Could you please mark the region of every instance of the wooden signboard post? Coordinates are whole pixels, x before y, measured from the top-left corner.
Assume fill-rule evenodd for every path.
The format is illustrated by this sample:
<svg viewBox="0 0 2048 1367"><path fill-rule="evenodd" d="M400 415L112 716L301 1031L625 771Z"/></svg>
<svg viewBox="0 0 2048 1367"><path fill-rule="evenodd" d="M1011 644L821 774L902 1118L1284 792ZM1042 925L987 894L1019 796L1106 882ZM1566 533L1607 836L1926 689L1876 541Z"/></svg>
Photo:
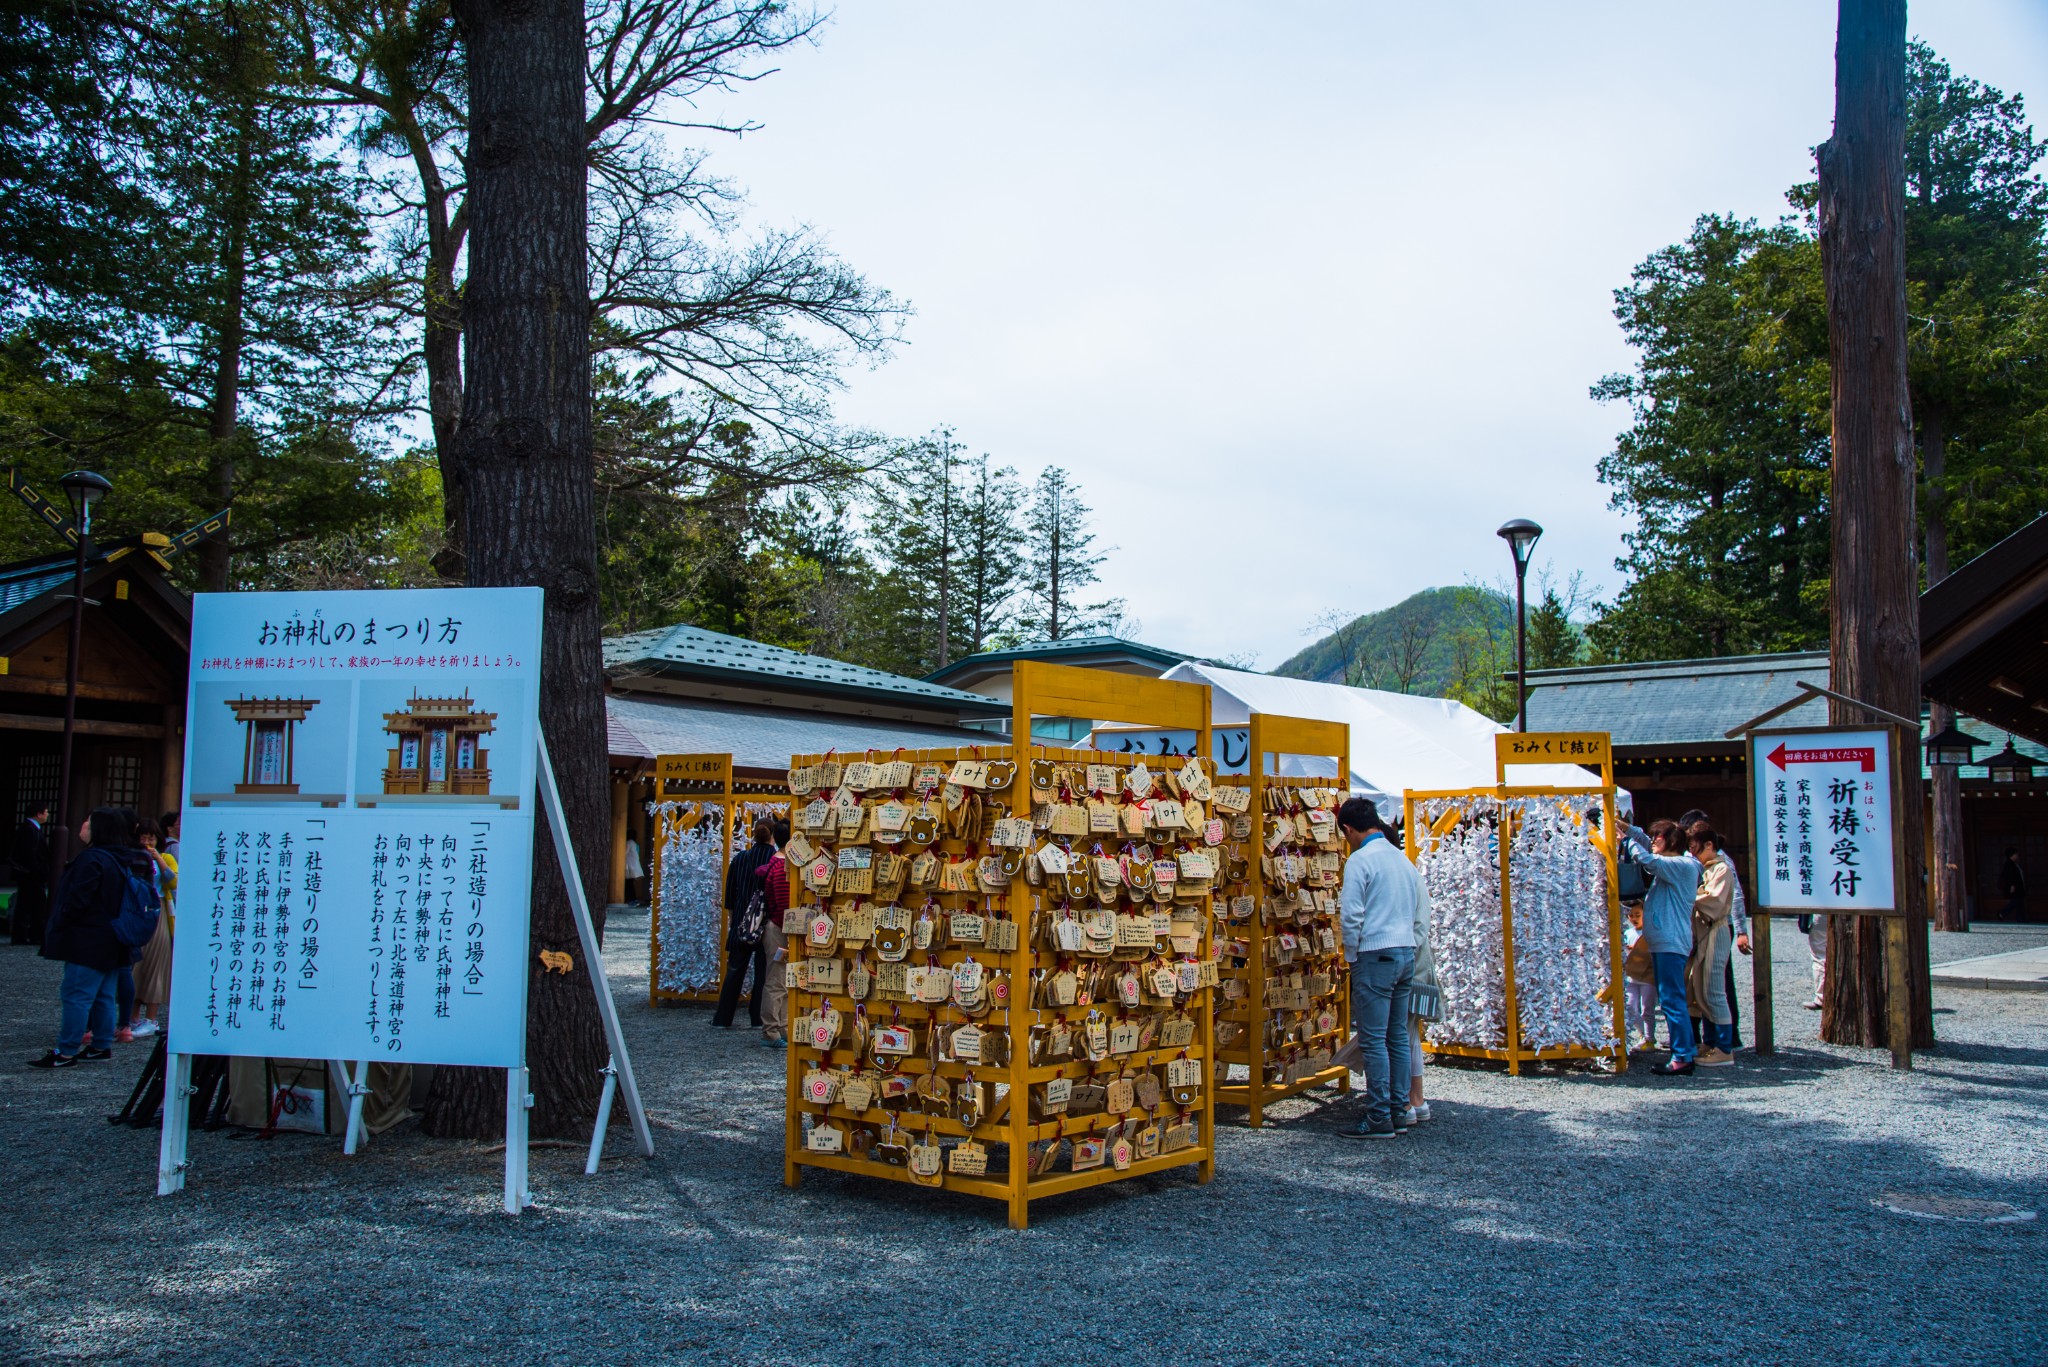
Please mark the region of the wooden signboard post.
<svg viewBox="0 0 2048 1367"><path fill-rule="evenodd" d="M1903 755L1917 751L1917 734L1895 724L1746 729L1752 846L1749 882L1756 943L1753 958L1756 1052L1774 1052L1770 920L1778 915L1873 915L1886 917L1887 972L1890 979L1888 1029L1894 1068L1912 1067L1908 940L1902 895L1908 875L1904 846L1897 838L1899 814L1911 797L1903 772Z"/></svg>

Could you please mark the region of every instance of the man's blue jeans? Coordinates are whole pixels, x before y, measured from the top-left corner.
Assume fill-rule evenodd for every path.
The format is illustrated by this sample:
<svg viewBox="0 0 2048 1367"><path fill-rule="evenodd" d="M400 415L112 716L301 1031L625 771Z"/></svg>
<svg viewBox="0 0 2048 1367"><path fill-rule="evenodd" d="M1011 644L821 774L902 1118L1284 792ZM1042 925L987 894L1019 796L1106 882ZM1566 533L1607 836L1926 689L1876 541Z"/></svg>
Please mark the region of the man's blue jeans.
<svg viewBox="0 0 2048 1367"><path fill-rule="evenodd" d="M1367 1121L1390 1120L1394 1104L1406 1108L1412 1072L1409 1021L1414 949L1404 947L1364 951L1351 964L1351 993L1353 1024L1359 1036L1367 1075Z"/></svg>
<svg viewBox="0 0 2048 1367"><path fill-rule="evenodd" d="M61 1015L57 1052L67 1056L77 1054L81 1050L84 1033L90 1028L95 1048L108 1048L113 1041L115 1029L115 1001L119 970L104 971L69 962L64 964L60 990Z"/></svg>
<svg viewBox="0 0 2048 1367"><path fill-rule="evenodd" d="M1690 1062L1696 1058L1697 1052L1687 1001L1686 968L1689 954L1653 952L1659 1004L1666 1021L1673 1061Z"/></svg>

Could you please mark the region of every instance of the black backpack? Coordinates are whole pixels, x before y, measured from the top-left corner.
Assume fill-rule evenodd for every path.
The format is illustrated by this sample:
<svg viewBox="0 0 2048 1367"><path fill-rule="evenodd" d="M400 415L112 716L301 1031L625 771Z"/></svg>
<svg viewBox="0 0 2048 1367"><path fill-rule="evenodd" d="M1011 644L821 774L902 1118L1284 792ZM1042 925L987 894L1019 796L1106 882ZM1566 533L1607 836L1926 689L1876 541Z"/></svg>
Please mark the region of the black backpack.
<svg viewBox="0 0 2048 1367"><path fill-rule="evenodd" d="M734 920L732 935L735 942L749 946L757 944L762 940L769 904L765 886L756 886L742 911Z"/></svg>

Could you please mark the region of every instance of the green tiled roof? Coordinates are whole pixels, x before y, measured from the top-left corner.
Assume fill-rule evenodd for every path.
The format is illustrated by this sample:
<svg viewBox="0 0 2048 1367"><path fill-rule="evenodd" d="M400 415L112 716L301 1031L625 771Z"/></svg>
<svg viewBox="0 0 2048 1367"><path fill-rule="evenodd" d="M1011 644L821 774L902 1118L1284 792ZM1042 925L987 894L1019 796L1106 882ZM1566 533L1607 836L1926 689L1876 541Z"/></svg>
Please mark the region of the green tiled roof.
<svg viewBox="0 0 2048 1367"><path fill-rule="evenodd" d="M1008 716L1009 707L986 696L687 625L678 625L610 637L603 642L603 664L614 676L649 674L778 689L982 716Z"/></svg>
<svg viewBox="0 0 2048 1367"><path fill-rule="evenodd" d="M1092 633L1026 643L1007 649L982 652L953 661L926 676L927 680L942 680L985 666L1032 660L1055 662L1082 655L1103 654L1121 654L1158 664L1163 669L1191 660L1195 657L1103 633Z"/></svg>
<svg viewBox="0 0 2048 1367"><path fill-rule="evenodd" d="M1805 680L1826 688L1829 678L1829 654L1823 651L1530 671L1528 711L1530 730L1608 731L1617 745L1728 744L1725 732L1796 696L1795 682ZM1826 725L1826 702L1817 698L1771 721L1770 726Z"/></svg>

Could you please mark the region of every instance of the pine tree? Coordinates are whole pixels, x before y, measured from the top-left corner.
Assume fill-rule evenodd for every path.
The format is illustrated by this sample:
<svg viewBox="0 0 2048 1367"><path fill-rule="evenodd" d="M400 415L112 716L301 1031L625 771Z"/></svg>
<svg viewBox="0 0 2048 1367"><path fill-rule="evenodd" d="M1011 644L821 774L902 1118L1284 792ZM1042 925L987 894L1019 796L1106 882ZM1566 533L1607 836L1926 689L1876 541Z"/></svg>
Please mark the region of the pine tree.
<svg viewBox="0 0 2048 1367"><path fill-rule="evenodd" d="M1014 604L1023 576L1023 551L1019 541L1020 519L1026 498L1013 470L1008 466L991 468L991 458L984 453L967 471L959 490L959 604L960 632L964 654L988 649L991 641L1006 633L1015 615Z"/></svg>
<svg viewBox="0 0 2048 1367"><path fill-rule="evenodd" d="M942 667L958 655L965 643L956 620L963 509L955 480L962 449L947 428L904 447L882 490L876 517L876 540L889 567L891 585L915 644L909 668L919 674Z"/></svg>
<svg viewBox="0 0 2048 1367"><path fill-rule="evenodd" d="M1106 629L1120 617L1122 605L1118 599L1083 605L1081 592L1098 582L1098 572L1106 553L1095 550L1095 535L1087 525L1092 510L1082 500L1078 486L1062 467L1048 465L1035 484L1026 519L1025 606L1019 617L1019 629L1047 641Z"/></svg>
<svg viewBox="0 0 2048 1367"><path fill-rule="evenodd" d="M1527 639L1528 661L1531 668L1561 668L1578 664L1583 652L1578 632L1571 620L1566 605L1554 586L1546 586L1539 602L1529 615Z"/></svg>

